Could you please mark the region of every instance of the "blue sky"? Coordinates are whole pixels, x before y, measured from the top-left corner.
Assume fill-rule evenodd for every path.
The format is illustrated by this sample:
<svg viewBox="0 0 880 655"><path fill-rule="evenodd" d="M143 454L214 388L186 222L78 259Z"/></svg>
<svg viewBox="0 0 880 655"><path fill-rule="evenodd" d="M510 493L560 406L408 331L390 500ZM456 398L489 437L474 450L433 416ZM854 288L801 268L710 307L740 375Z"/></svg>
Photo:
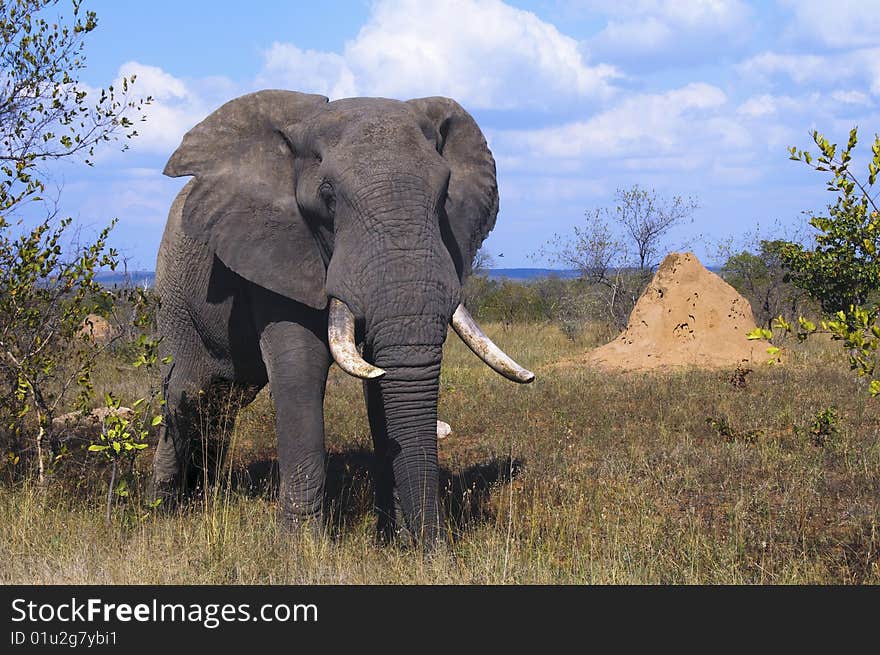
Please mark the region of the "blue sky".
<svg viewBox="0 0 880 655"><path fill-rule="evenodd" d="M530 256L554 233L566 233L585 219L584 210L613 204L615 189L640 184L666 196L695 196L701 203L692 223L671 234L670 246L688 244L708 263L717 257L714 242L758 231L791 230L805 222L802 210L820 210L831 201L821 175L787 159L788 145L808 146L814 127L840 143L853 125L859 125L864 144L880 127L880 0L785 0L757 2L738 0L562 0L539 2L487 0L404 0L295 2L153 1L146 3L88 0L84 4L98 13L99 27L87 40L83 81L94 87L106 86L122 75L138 74L136 91L156 98L129 152L104 148L92 169L67 164L52 171L61 191L61 211L94 228L119 217L113 240L134 268L152 269L169 205L186 180L164 178L160 171L185 132L226 100L260 88L284 88L341 97L372 94L403 99L428 95L452 96L471 112L486 133L497 162L501 206L497 226L485 244L499 267L543 266L545 262Z"/></svg>

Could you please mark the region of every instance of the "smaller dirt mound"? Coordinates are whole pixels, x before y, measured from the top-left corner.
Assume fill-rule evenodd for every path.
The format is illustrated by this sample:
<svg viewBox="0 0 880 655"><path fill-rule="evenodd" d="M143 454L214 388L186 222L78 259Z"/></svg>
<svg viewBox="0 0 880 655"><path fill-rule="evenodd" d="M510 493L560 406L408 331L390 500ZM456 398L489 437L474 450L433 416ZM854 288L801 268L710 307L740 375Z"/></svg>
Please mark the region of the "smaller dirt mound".
<svg viewBox="0 0 880 655"><path fill-rule="evenodd" d="M670 253L663 261L650 284L633 309L626 330L615 340L586 354L579 363L596 364L608 368L639 371L678 367L709 368L732 367L745 362L763 361L766 357L767 342L747 340L746 334L756 328L750 303L732 287L702 265L693 253Z"/></svg>
<svg viewBox="0 0 880 655"><path fill-rule="evenodd" d="M108 320L96 314L88 314L84 320L79 330L79 334L84 335L88 335L97 343L101 345L109 343L114 338L114 332L113 328Z"/></svg>
<svg viewBox="0 0 880 655"><path fill-rule="evenodd" d="M127 407L121 407L117 409L99 407L87 413L73 412L62 415L53 419L53 429L60 433L64 440L76 440L90 442L97 438L101 433L106 419L109 415L116 415L126 420L133 420L135 411Z"/></svg>

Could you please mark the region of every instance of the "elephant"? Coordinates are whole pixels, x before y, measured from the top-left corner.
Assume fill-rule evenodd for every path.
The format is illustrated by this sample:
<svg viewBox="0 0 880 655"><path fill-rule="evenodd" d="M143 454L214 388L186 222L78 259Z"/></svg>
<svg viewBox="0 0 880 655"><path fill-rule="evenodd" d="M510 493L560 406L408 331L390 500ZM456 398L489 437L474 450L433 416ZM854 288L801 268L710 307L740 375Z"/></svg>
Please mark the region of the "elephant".
<svg viewBox="0 0 880 655"><path fill-rule="evenodd" d="M238 390L236 412L268 384L275 407L279 478L278 517L284 526L322 525L325 467L323 403L329 367L334 362L347 373L362 380L375 457L374 491L379 534L389 539L406 532L417 543L437 542L441 534L438 481L437 407L442 349L449 325L493 369L517 383L530 383L535 375L516 363L487 338L461 303L461 290L478 249L496 221L498 198L495 162L477 122L454 100L442 97L399 100L361 97L329 101L325 96L282 90L263 90L228 101L187 132L163 171L170 177L192 176L172 203L158 254L155 287L160 300L158 315L165 404L151 480L155 497L174 507L188 486L199 428L194 413L220 390Z"/></svg>

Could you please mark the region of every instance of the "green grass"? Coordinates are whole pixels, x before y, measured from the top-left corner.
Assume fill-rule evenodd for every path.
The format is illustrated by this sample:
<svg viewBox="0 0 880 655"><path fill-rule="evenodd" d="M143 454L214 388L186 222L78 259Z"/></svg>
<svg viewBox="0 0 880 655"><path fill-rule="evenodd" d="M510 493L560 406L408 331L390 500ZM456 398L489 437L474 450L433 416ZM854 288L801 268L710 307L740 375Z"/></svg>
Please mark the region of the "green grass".
<svg viewBox="0 0 880 655"><path fill-rule="evenodd" d="M371 444L359 383L333 370L327 392L326 414L329 468L328 494L334 517L328 538L294 537L277 531L272 486L264 484L274 453L273 409L265 391L240 416L229 448L234 477L253 486L214 487L204 499L172 515L116 511L111 527L104 526L102 479L74 490L57 481L44 490L31 483L0 486L0 583L880 583L880 452L878 403L835 357L832 345L811 342L784 366L760 368L748 375L745 389L730 384L731 371L627 375L545 365L575 355L608 337L597 330L573 343L552 326L489 325L486 330L499 345L539 374L534 385L515 386L489 371L453 337L447 344L441 383L440 417L454 428L440 448L449 546L427 557L413 551L375 545L369 470ZM840 430L823 448L814 444L807 429L814 414L831 405L837 409ZM99 385L141 395L150 383L139 374L109 367ZM730 432L722 435L716 427L723 418Z"/></svg>

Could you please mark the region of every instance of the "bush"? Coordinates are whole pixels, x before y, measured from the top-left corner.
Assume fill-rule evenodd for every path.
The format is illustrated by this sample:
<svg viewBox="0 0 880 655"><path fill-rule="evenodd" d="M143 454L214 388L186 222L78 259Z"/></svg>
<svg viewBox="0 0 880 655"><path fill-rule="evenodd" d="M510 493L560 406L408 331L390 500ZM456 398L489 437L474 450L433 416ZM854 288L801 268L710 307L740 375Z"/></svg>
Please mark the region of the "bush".
<svg viewBox="0 0 880 655"><path fill-rule="evenodd" d="M518 282L510 280L491 280L483 276L473 275L466 283L463 294L466 306L475 318L484 322L499 322L508 327L516 323L548 323L556 325L572 340L578 337L589 324L605 323L604 288L581 279L562 279L555 275L526 282Z"/></svg>
<svg viewBox="0 0 880 655"><path fill-rule="evenodd" d="M72 18L46 15L59 0L0 0L0 47L3 53L0 80L0 386L0 446L17 464L26 453L36 462L40 480L62 453L54 434L52 418L74 392L79 407L86 408L92 393L91 372L98 355L105 347L79 328L88 313L106 313L114 304L113 294L95 282L97 268L117 266L117 254L106 245L112 223L91 244L63 249L72 222L70 218L57 221L54 209L38 225L29 227L22 218L25 206L41 207L45 186L40 165L57 159L92 156L97 145L120 136L131 138L137 134L126 113L138 110L151 99L135 102L126 99L134 78L121 80L121 95L112 88L101 90L96 100L76 77L84 65L84 37L98 26L95 12L80 13L80 0L71 2Z"/></svg>
<svg viewBox="0 0 880 655"><path fill-rule="evenodd" d="M790 320L811 309L808 293L789 282L789 272L782 262L781 251L787 242L780 240L760 240L755 253L745 250L729 257L722 267L721 276L743 296L750 302L757 325L769 328L773 320L781 315Z"/></svg>
<svg viewBox="0 0 880 655"><path fill-rule="evenodd" d="M826 189L838 195L835 204L828 206L828 216L812 215L809 224L816 230L814 247L810 248L798 243L783 243L779 249L780 258L794 284L808 293L819 303L827 318L819 323L822 331L830 333L833 339L841 343L851 368L860 376L870 379L869 391L873 396L880 395L880 380L875 375L880 339L880 208L872 192L880 167L880 135L875 134L867 179L862 181L851 172L850 167L858 140L857 127L850 131L846 147L840 150L817 131L812 132L813 141L820 150L815 159L810 152L790 147L790 159L804 163L818 171L831 174ZM799 316L796 329L785 317L778 317L772 325L786 333L795 331L801 340L820 330L814 322ZM750 334L750 338L769 337L771 330L760 329Z"/></svg>
<svg viewBox="0 0 880 655"><path fill-rule="evenodd" d="M47 463L54 461L57 449L52 421L70 391L78 391L78 406L86 407L91 391L91 371L98 355L105 348L81 327L86 316L97 311L99 305L109 302L109 293L94 281L96 266L115 266L115 252L106 250L106 241L110 228L104 230L94 244L77 251L71 261L62 261L60 241L65 229L71 224L68 218L53 230L47 221L16 238L10 236L10 226L0 217L0 347L3 355L0 359L0 381L5 391L0 398L0 445L7 451L20 455L34 450L41 480Z"/></svg>

